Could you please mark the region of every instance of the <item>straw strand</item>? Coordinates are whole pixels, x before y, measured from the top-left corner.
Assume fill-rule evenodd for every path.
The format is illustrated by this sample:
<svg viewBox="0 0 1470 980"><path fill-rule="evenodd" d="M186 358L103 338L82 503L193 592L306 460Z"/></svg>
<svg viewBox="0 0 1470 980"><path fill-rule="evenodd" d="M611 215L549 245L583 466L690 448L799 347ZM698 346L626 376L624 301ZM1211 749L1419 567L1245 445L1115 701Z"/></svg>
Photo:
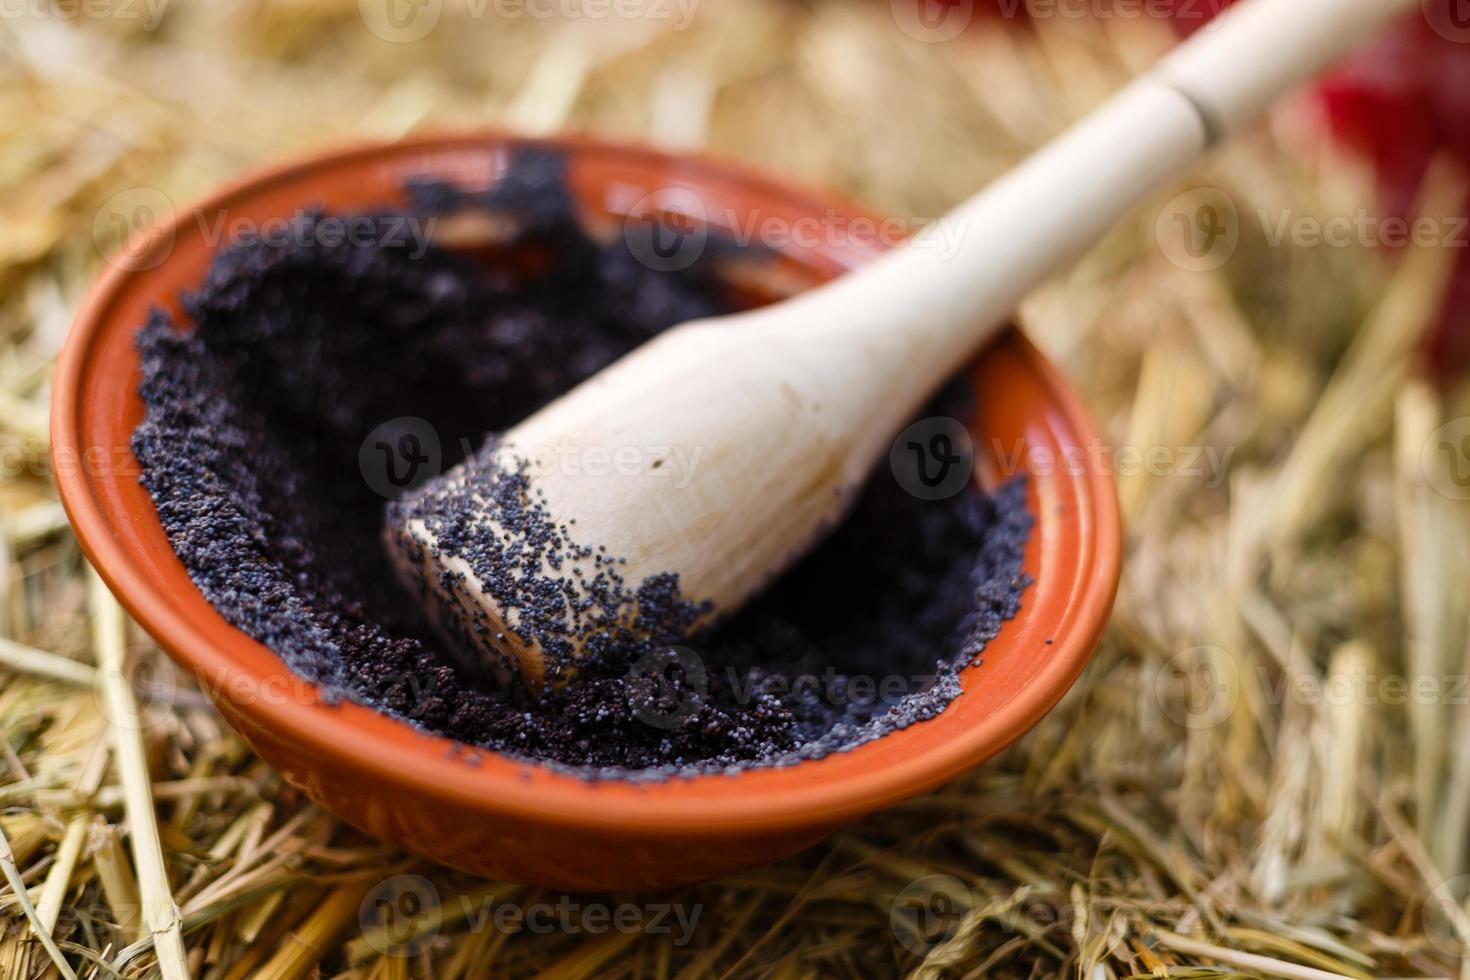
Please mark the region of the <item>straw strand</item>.
<svg viewBox="0 0 1470 980"><path fill-rule="evenodd" d="M125 660L126 624L121 608L94 571L89 577L89 591L97 662L114 742L114 756L123 785L134 858L138 871L142 918L154 942L157 959L165 980L187 980L189 973L182 932L182 915L171 894L153 799L141 720L129 686Z"/></svg>

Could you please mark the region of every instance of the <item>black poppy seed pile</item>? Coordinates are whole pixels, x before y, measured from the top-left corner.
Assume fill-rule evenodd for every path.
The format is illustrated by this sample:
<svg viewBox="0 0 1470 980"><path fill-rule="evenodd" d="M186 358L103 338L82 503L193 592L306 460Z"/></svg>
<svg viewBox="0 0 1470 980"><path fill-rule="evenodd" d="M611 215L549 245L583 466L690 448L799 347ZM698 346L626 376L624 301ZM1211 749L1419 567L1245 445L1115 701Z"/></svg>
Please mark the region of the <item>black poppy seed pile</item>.
<svg viewBox="0 0 1470 980"><path fill-rule="evenodd" d="M654 272L637 261L624 241L600 244L579 227L556 155L525 152L492 190L472 193L429 181L412 188L415 216L483 209L514 220L516 241L471 254L403 245L403 215L372 215L383 236L313 237L311 216L289 241L247 243L221 252L200 288L183 299L191 330L157 311L139 333L145 415L132 444L164 527L195 583L230 622L275 650L293 670L327 690L465 743L594 777L649 778L785 764L842 750L939 713L959 692L957 674L1016 611L1027 582L1020 557L1032 523L1019 481L990 496L968 494L935 503L910 496L880 467L846 523L748 608L711 629L687 635L698 609L680 597L673 578L633 584L610 579L596 601L610 607L633 602L642 617L633 630L609 631L578 664L574 680L536 693L468 668L429 628L419 603L394 577L382 539L387 503L364 472L360 451L368 435L390 420L410 419L437 438L442 467L493 457L488 435L506 429L567 388L667 327L733 307L716 271L728 244L713 240L701 260L682 272ZM520 473L503 467L494 485L531 522L542 519ZM575 547L575 535L544 527L538 548ZM964 412L961 392L951 390L927 414Z"/></svg>

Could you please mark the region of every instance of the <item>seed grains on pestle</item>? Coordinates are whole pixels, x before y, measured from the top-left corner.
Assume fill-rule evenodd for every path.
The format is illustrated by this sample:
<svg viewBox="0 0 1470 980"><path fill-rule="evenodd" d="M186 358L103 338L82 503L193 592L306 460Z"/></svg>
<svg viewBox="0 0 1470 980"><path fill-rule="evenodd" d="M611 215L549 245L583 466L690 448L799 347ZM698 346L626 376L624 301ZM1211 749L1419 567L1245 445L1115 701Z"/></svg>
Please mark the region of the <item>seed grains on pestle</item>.
<svg viewBox="0 0 1470 980"><path fill-rule="evenodd" d="M558 683L587 655L612 657L652 642L659 646L682 643L711 606L686 600L679 591L677 575L664 573L631 586L620 571L624 559L578 543L571 525L554 521L532 493L526 460L506 457L492 438L453 473L389 505L386 522L401 578L424 607L433 610L434 620L470 671L489 669L507 683L518 669L501 650L505 639L486 618L464 575L423 559L428 549L464 562L479 587L513 618L516 635L541 650L547 682Z"/></svg>
<svg viewBox="0 0 1470 980"><path fill-rule="evenodd" d="M620 242L600 245L578 227L556 157L523 154L495 188L474 194L427 181L412 188L417 216L477 208L512 217L521 232L510 254L480 258L356 239L323 244L307 230L287 244L258 242L221 252L200 290L185 298L188 333L157 311L139 333L145 414L133 444L164 527L196 584L230 622L274 649L291 669L336 697L347 697L453 739L588 776L646 778L790 763L844 749L937 714L958 692L958 673L1017 609L1026 583L1020 557L1031 527L1021 483L932 503L910 497L881 469L837 533L736 617L694 637L684 635L699 611L669 578L630 585L617 574L617 556L598 556L592 580L530 583L547 621L560 602L583 602L583 614L613 623L630 607L641 615L636 630L609 628L577 667L575 682L534 693L514 685L503 689L457 660L428 627L417 600L394 582L381 542L385 503L360 469L359 450L368 434L388 419L417 418L436 436L445 468L471 456L531 530L532 547L552 557L576 552L575 529L551 525L515 468L496 458L486 434L507 429L559 393L669 326L731 308L715 272L728 244L714 241L702 261L679 273L649 271ZM517 558L458 523L452 508L433 519L503 571ZM954 391L932 411L963 412ZM413 497L388 506L437 508ZM372 218L400 230L403 215ZM536 264L513 261L520 254L550 257Z"/></svg>

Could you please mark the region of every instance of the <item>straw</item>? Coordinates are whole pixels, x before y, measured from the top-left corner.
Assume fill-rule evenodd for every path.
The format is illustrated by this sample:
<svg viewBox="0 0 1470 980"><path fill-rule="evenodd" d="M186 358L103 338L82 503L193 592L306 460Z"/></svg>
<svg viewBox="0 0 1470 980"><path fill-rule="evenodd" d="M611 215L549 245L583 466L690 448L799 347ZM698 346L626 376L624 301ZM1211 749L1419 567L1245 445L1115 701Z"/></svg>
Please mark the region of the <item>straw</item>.
<svg viewBox="0 0 1470 980"><path fill-rule="evenodd" d="M4 833L0 830L0 869L36 935L59 972L68 980L75 980L76 975L58 948L50 932L50 927L30 899L9 842Z"/></svg>
<svg viewBox="0 0 1470 980"><path fill-rule="evenodd" d="M135 862L138 868L142 918L155 944L159 966L166 980L183 980L190 975L183 941L180 912L172 897L154 804L140 717L127 681L125 621L121 609L94 572L89 581L97 659L112 730L116 763L122 780Z"/></svg>
<svg viewBox="0 0 1470 980"><path fill-rule="evenodd" d="M100 880L104 897L115 918L119 940L126 945L135 939L142 924L138 885L124 853L118 830L99 820L92 827L92 861Z"/></svg>
<svg viewBox="0 0 1470 980"><path fill-rule="evenodd" d="M875 212L929 220L999 173L1171 43L1171 30L1151 17L1065 18L1044 2L1026 29L979 16L950 40L921 41L900 28L906 4L866 0L700 2L684 26L676 3L646 4L651 20L588 17L563 4L399 4L399 11L440 18L422 40L401 44L366 26L378 5L354 0L265 0L247 5L171 0L150 32L144 4L93 4L69 19L20 3L0 28L0 570L0 840L5 841L0 973L204 978L574 976L1212 978L1256 976L1469 977L1470 915L1447 904L1470 869L1470 710L1459 683L1470 674L1470 524L1463 452L1470 386L1431 383L1417 362L1454 249L1270 242L1266 232L1377 211L1365 165L1321 141L1316 109L1299 101L1148 202L1073 269L1026 299L1025 329L1077 385L1112 450L1094 462L1116 474L1128 520L1125 573L1108 633L1076 688L1015 747L944 788L856 823L804 854L725 880L665 893L571 896L478 881L371 842L271 773L93 580L66 525L51 479L45 411L54 356L83 294L146 206L175 209L247 168L353 138L472 126L583 131L698 150L848 196ZM695 917L690 936L642 921L629 933L505 928L494 911L562 901L671 908ZM1212 268L1182 268L1164 207L1183 192L1210 192L1240 233L1233 256ZM360 921L362 895L402 873L429 879L442 914L414 931L409 957L382 953L400 933ZM1465 182L1449 161L1438 161L1416 208L1431 218L1456 211ZM928 908L933 929L918 934L897 910ZM929 907L938 874L953 908ZM1428 697L1394 692L1427 677Z"/></svg>

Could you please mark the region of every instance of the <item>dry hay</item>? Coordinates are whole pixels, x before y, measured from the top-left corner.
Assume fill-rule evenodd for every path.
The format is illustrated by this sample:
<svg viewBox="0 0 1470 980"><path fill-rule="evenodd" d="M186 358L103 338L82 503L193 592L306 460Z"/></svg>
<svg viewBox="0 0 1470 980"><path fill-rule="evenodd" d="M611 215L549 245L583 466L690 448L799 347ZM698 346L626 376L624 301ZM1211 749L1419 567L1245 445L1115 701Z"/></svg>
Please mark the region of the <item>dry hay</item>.
<svg viewBox="0 0 1470 980"><path fill-rule="evenodd" d="M1045 19L1034 35L981 28L949 43L921 44L897 30L885 3L704 2L693 25L529 16L552 6L445 3L439 27L418 44L385 43L363 26L367 0L271 0L166 5L155 31L142 0L94 4L69 19L43 0L7 5L0 26L0 657L4 975L64 975L339 976L874 976L1286 977L1463 976L1467 913L1435 900L1470 873L1470 708L1466 708L1467 516L1456 473L1466 400L1418 378L1411 353L1429 318L1448 251L1272 244L1273 219L1353 215L1373 197L1365 174L1315 140L1308 108L1289 109L1147 206L1023 311L1029 331L1080 383L1109 440L1129 527L1126 571L1112 626L1084 679L1040 726L1000 759L939 791L870 818L796 859L668 896L575 896L577 903L667 902L700 916L690 943L674 932L498 929L484 910L555 905L566 897L424 867L327 817L263 766L89 577L46 476L48 370L82 290L146 201L185 201L246 166L355 135L394 136L430 125L592 130L742 158L901 216L934 216L1097 100L1167 43L1167 30L1149 21ZM1223 191L1242 232L1234 257L1204 272L1179 268L1165 203L1189 188ZM427 875L440 898L410 956L358 922L364 897L398 874ZM938 945L914 938L892 911L938 895L954 912ZM1425 190L1424 214L1454 213L1464 180L1446 164Z"/></svg>

